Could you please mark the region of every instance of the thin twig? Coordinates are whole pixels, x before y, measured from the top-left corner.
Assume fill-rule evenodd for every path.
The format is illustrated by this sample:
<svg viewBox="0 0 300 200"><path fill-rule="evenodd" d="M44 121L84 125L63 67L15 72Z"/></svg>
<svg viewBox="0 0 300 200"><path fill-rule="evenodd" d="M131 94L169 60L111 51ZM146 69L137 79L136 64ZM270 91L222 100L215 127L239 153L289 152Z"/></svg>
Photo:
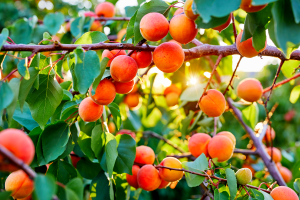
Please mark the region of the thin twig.
<svg viewBox="0 0 300 200"><path fill-rule="evenodd" d="M235 22L235 18L233 13L231 13L231 17L233 28L233 32L235 40L236 43L237 33Z"/></svg>
<svg viewBox="0 0 300 200"><path fill-rule="evenodd" d="M206 56L205 55L205 59L209 62L209 65L213 71L213 69L215 64L214 63L212 59L210 58L212 57ZM214 74L218 83L220 84L221 82L221 78L218 72L219 71L215 71L215 74Z"/></svg>
<svg viewBox="0 0 300 200"><path fill-rule="evenodd" d="M300 73L297 74L290 78L284 80L274 85L273 88L274 89L283 85L291 81L292 80L297 78L300 77ZM272 89L272 86L271 86L267 88L266 87L263 91L263 95L264 94L268 92Z"/></svg>
<svg viewBox="0 0 300 200"><path fill-rule="evenodd" d="M214 128L213 137L216 135L217 129L218 117L214 117Z"/></svg>
<svg viewBox="0 0 300 200"><path fill-rule="evenodd" d="M243 57L244 56L240 56L240 58L232 75L228 85L227 86L224 92L223 93L224 96L228 90L229 92L229 87L233 88L232 83L236 73L238 67Z"/></svg>

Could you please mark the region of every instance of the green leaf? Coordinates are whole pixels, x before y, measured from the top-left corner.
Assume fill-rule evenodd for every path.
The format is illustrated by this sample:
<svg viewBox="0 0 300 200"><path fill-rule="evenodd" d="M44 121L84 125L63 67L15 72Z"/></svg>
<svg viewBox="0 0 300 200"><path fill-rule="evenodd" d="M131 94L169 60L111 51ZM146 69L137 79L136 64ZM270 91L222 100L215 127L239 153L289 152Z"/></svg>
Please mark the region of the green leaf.
<svg viewBox="0 0 300 200"><path fill-rule="evenodd" d="M181 101L198 101L200 98L203 92L206 85L207 84L196 84L198 85L194 85L189 87L184 90L180 96Z"/></svg>
<svg viewBox="0 0 300 200"><path fill-rule="evenodd" d="M251 5L256 5L254 6L261 5L262 5L277 1L278 0L252 0Z"/></svg>
<svg viewBox="0 0 300 200"><path fill-rule="evenodd" d="M52 39L51 35L47 32L44 32L43 35L43 40L52 40ZM49 41L43 41L43 44L49 44Z"/></svg>
<svg viewBox="0 0 300 200"><path fill-rule="evenodd" d="M265 199L263 194L258 190L253 189L249 189L248 192L249 192L251 197L253 197L250 199L257 200L264 200Z"/></svg>
<svg viewBox="0 0 300 200"><path fill-rule="evenodd" d="M77 177L77 173L74 167L69 163L65 161L58 160L58 161L52 163L49 168L46 175L51 174L55 177L55 180L63 184L67 184L70 180Z"/></svg>
<svg viewBox="0 0 300 200"><path fill-rule="evenodd" d="M105 200L110 198L109 195L109 183L108 179L104 173L104 171L101 171L92 181L90 185L90 196L92 200Z"/></svg>
<svg viewBox="0 0 300 200"><path fill-rule="evenodd" d="M32 34L33 30L31 25L30 25L28 20L24 18L25 19L19 19L16 21L15 21L11 30L11 37L14 42L18 44L20 43L25 44L27 44L31 42Z"/></svg>
<svg viewBox="0 0 300 200"><path fill-rule="evenodd" d="M113 185L110 181L110 189L109 194L110 196L110 200L114 200L114 190Z"/></svg>
<svg viewBox="0 0 300 200"><path fill-rule="evenodd" d="M246 108L245 107L242 111L242 115L243 119L247 125L254 129L254 128L258 121L258 117L259 113L258 107L256 103L254 103L252 104Z"/></svg>
<svg viewBox="0 0 300 200"><path fill-rule="evenodd" d="M12 102L14 98L14 94L10 87L9 88L9 84L6 82L2 82L1 80L0 85L0 100L1 98L0 105L0 112L4 109L8 107Z"/></svg>
<svg viewBox="0 0 300 200"><path fill-rule="evenodd" d="M20 84L20 79L16 78L13 78L8 84L11 89L13 93L13 100L9 106L7 107L8 121L11 122L14 113L16 108L18 99Z"/></svg>
<svg viewBox="0 0 300 200"><path fill-rule="evenodd" d="M91 147L95 155L98 159L100 161L104 153L105 149L105 142L106 136L102 129L102 126L99 124L94 127L92 131L91 142Z"/></svg>
<svg viewBox="0 0 300 200"><path fill-rule="evenodd" d="M18 71L20 74L20 75L24 77L24 79L28 80L30 79L30 75L28 67L26 66L25 59L24 59L20 60L20 61L17 66L18 70Z"/></svg>
<svg viewBox="0 0 300 200"><path fill-rule="evenodd" d="M214 191L214 199L217 200L227 200L231 199L229 198L229 194L225 191L224 191L220 193L218 190L218 189L217 187Z"/></svg>
<svg viewBox="0 0 300 200"><path fill-rule="evenodd" d="M112 175L116 160L118 156L117 146L117 142L114 136L110 133L105 133L106 135L106 141L105 150L106 160L107 168L109 176L110 177L112 177Z"/></svg>
<svg viewBox="0 0 300 200"><path fill-rule="evenodd" d="M152 92L154 81L157 75L157 73L152 73L154 74L151 74L149 78L150 84L150 88L149 88L150 90L147 101L146 109L147 107L146 116L148 116L151 112L152 110L150 109L150 105L153 101Z"/></svg>
<svg viewBox="0 0 300 200"><path fill-rule="evenodd" d="M107 41L108 40L107 36L103 33L98 31L94 31L92 32L88 32L84 34L78 39L76 40L75 44L93 44Z"/></svg>
<svg viewBox="0 0 300 200"><path fill-rule="evenodd" d="M0 193L0 199L3 200L9 200L10 198L10 196L11 192L5 191L1 192Z"/></svg>
<svg viewBox="0 0 300 200"><path fill-rule="evenodd" d="M91 137L85 133L81 131L78 138L78 143L80 147L80 148L85 155L92 161L95 157L95 156L92 150L91 145Z"/></svg>
<svg viewBox="0 0 300 200"><path fill-rule="evenodd" d="M296 178L298 179L295 179L294 184L294 188L299 194L300 192L300 178Z"/></svg>
<svg viewBox="0 0 300 200"><path fill-rule="evenodd" d="M235 199L237 192L237 182L235 174L233 170L229 168L227 168L225 172L226 172L227 186L228 184L230 195L230 199L233 200Z"/></svg>
<svg viewBox="0 0 300 200"><path fill-rule="evenodd" d="M133 16L131 17L129 22L127 26L125 40L127 41L129 39L134 37L134 26L138 10L137 10Z"/></svg>
<svg viewBox="0 0 300 200"><path fill-rule="evenodd" d="M121 126L122 121L121 117L120 110L117 104L113 103L112 103L108 105L108 107L113 117L113 119L117 127L117 130L119 130Z"/></svg>
<svg viewBox="0 0 300 200"><path fill-rule="evenodd" d="M296 86L292 89L290 96L290 102L294 104L296 103L299 98L300 92L300 85Z"/></svg>
<svg viewBox="0 0 300 200"><path fill-rule="evenodd" d="M295 21L298 25L300 22L300 2L297 0L291 0L292 7L295 20Z"/></svg>
<svg viewBox="0 0 300 200"><path fill-rule="evenodd" d="M140 117L134 112L135 111L130 110L127 112L127 116L130 122L131 123L135 130L139 130L140 129L142 125Z"/></svg>
<svg viewBox="0 0 300 200"><path fill-rule="evenodd" d="M272 200L274 199L270 196L271 195L263 191L260 191L261 195L262 193L264 197L264 200Z"/></svg>
<svg viewBox="0 0 300 200"><path fill-rule="evenodd" d="M69 101L67 102L63 105L63 107L61 113L61 117L60 115L61 120L65 120L71 115L75 112L78 111L78 105L76 101Z"/></svg>
<svg viewBox="0 0 300 200"><path fill-rule="evenodd" d="M87 159L83 158L82 158L78 161L77 165L77 169L81 176L87 179L92 179L100 172L101 168L99 163L94 163Z"/></svg>
<svg viewBox="0 0 300 200"><path fill-rule="evenodd" d="M294 60L287 60L289 61L285 61L282 66L281 71L286 78L289 78L293 76L294 74L295 69L300 65L300 61Z"/></svg>
<svg viewBox="0 0 300 200"><path fill-rule="evenodd" d="M105 57L106 58L103 58L100 64L100 73L98 77L94 80L92 87L94 91L95 91L101 80L105 78L106 77L103 77L104 74L106 70L107 64L109 62L109 58ZM110 70L108 70L109 72L109 76L110 74Z"/></svg>
<svg viewBox="0 0 300 200"><path fill-rule="evenodd" d="M182 125L181 131L182 137L181 135L182 140L185 140L185 137L188 133L188 129L191 121L192 121L194 114L194 112L190 110L189 113L189 115L185 118L183 119L181 123Z"/></svg>
<svg viewBox="0 0 300 200"><path fill-rule="evenodd" d="M77 200L81 200L83 199L83 195L84 187L81 179L79 178L75 178L71 180L66 186L66 188L67 200L72 200L75 198L68 198L69 194L72 193L73 197L77 198L75 199ZM75 193L75 197L74 195Z"/></svg>
<svg viewBox="0 0 300 200"><path fill-rule="evenodd" d="M252 42L253 46L257 52L258 51L259 51L265 47L266 37L266 35L265 28L261 26L258 26L253 35L253 39Z"/></svg>
<svg viewBox="0 0 300 200"><path fill-rule="evenodd" d="M195 21L196 24L198 29L200 28L207 29L216 27L221 25L227 22L227 21L230 16L231 15L228 15L220 18L216 17L211 17L210 21L206 23L204 23L202 18L201 17L200 15Z"/></svg>
<svg viewBox="0 0 300 200"><path fill-rule="evenodd" d="M27 105L26 101L23 107L23 112L21 109L19 104L17 104L16 108L13 115L13 119L30 131L36 127L39 126L38 124L32 117L28 104Z"/></svg>
<svg viewBox="0 0 300 200"><path fill-rule="evenodd" d="M3 45L4 45L8 37L9 33L8 29L4 28L1 33L0 36L0 49L1 49Z"/></svg>
<svg viewBox="0 0 300 200"><path fill-rule="evenodd" d="M51 13L47 14L44 18L43 23L48 29L51 34L54 35L58 32L61 26L64 22L64 15L62 13L58 12L59 13Z"/></svg>
<svg viewBox="0 0 300 200"><path fill-rule="evenodd" d="M80 17L75 18L75 20L71 23L71 27L70 30L72 34L75 38L79 38L82 34L85 18L84 16Z"/></svg>
<svg viewBox="0 0 300 200"><path fill-rule="evenodd" d="M41 174L38 174L36 178L34 180L34 188L35 188L33 192L34 199L39 200L51 200L53 195L56 193L57 187L55 180L52 175L48 175L48 173L46 176Z"/></svg>

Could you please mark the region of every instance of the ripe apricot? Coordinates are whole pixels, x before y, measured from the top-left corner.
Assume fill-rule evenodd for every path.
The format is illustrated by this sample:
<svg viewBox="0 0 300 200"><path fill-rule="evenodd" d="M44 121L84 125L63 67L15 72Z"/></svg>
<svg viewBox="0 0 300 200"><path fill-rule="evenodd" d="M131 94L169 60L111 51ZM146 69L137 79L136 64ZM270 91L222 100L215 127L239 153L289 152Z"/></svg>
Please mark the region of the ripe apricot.
<svg viewBox="0 0 300 200"><path fill-rule="evenodd" d="M117 40L115 41L120 42L121 42L123 38L126 33L126 29L124 28L120 30L117 35Z"/></svg>
<svg viewBox="0 0 300 200"><path fill-rule="evenodd" d="M166 73L172 73L176 71L180 68L184 61L185 55L181 46L173 42L165 42L156 47L153 54L153 60L157 68Z"/></svg>
<svg viewBox="0 0 300 200"><path fill-rule="evenodd" d="M266 141L271 142L269 141L274 140L276 134L275 133L274 129L269 126L268 126L265 137L264 136L263 141Z"/></svg>
<svg viewBox="0 0 300 200"><path fill-rule="evenodd" d="M76 168L77 168L77 164L81 158L78 156L72 151L70 155L71 157L72 165Z"/></svg>
<svg viewBox="0 0 300 200"><path fill-rule="evenodd" d="M12 191L11 196L16 199L24 198L29 196L32 192L34 188L34 184L33 182L23 170L19 170L10 174L7 178L5 182L5 190L8 191Z"/></svg>
<svg viewBox="0 0 300 200"><path fill-rule="evenodd" d="M20 199L16 199L19 200L32 200L32 195L28 195L30 196Z"/></svg>
<svg viewBox="0 0 300 200"><path fill-rule="evenodd" d="M115 9L113 4L109 2L105 2L98 4L95 9L95 13L100 17L113 17L115 13Z"/></svg>
<svg viewBox="0 0 300 200"><path fill-rule="evenodd" d="M291 181L293 176L291 171L287 168L282 166L281 165L278 169L282 177L286 183L290 182Z"/></svg>
<svg viewBox="0 0 300 200"><path fill-rule="evenodd" d="M88 122L92 122L96 121L102 116L103 110L103 105L100 105L94 102L91 97L87 97L80 103L78 111L79 115L82 119L83 121Z"/></svg>
<svg viewBox="0 0 300 200"><path fill-rule="evenodd" d="M273 147L273 157L272 157L274 162L276 163L281 161L282 157L280 150L275 147ZM270 157L271 157L271 147L268 147L266 150Z"/></svg>
<svg viewBox="0 0 300 200"><path fill-rule="evenodd" d="M0 145L1 145L9 151L16 157L22 160L25 164L29 165L32 161L34 157L35 153L35 148L33 143L29 136L21 130L10 128L11 129L7 129L0 132ZM0 154L0 171L7 171L11 172L17 170L20 169L13 165L8 161Z"/></svg>
<svg viewBox="0 0 300 200"><path fill-rule="evenodd" d="M138 66L135 60L132 58L128 56L124 55L121 55L117 57L112 61L110 69L111 75L114 80L120 82L128 82L134 79L136 75L138 70Z"/></svg>
<svg viewBox="0 0 300 200"><path fill-rule="evenodd" d="M247 164L243 164L242 167L242 168L246 168L250 169L252 173L252 178L255 174L255 171L251 165Z"/></svg>
<svg viewBox="0 0 300 200"><path fill-rule="evenodd" d="M200 109L206 114L210 117L217 117L223 114L225 110L226 102L225 98L223 94L217 90L213 89L209 89L211 90L207 90L206 92L199 103Z"/></svg>
<svg viewBox="0 0 300 200"><path fill-rule="evenodd" d="M268 5L266 4L257 6L253 6L252 4L252 0L242 0L240 6L240 8L249 13L256 12L257 12L263 9Z"/></svg>
<svg viewBox="0 0 300 200"><path fill-rule="evenodd" d="M139 189L139 187L137 179L137 175L140 169L141 168L137 165L133 165L132 168L132 175L126 174L126 179L129 185L137 189L138 187Z"/></svg>
<svg viewBox="0 0 300 200"><path fill-rule="evenodd" d="M173 42L181 46L182 46L182 44L173 39L171 40L169 40L169 42Z"/></svg>
<svg viewBox="0 0 300 200"><path fill-rule="evenodd" d="M104 50L102 54L102 60L105 57L109 58L109 60L107 64L107 66L110 66L112 61L118 56L122 55L126 55L126 51L124 50L114 49L116 50L110 50L112 51L106 50Z"/></svg>
<svg viewBox="0 0 300 200"><path fill-rule="evenodd" d="M236 173L237 183L241 185L245 185L249 183L250 181L251 183L252 177L252 173L250 169L248 168L243 168L239 169Z"/></svg>
<svg viewBox="0 0 300 200"><path fill-rule="evenodd" d="M236 144L236 138L235 137L231 132L227 131L223 131L217 134L218 135L222 135L228 137L233 143L235 147Z"/></svg>
<svg viewBox="0 0 300 200"><path fill-rule="evenodd" d="M110 133L114 133L116 129L116 127L114 123L115 122L110 121L108 124L108 128Z"/></svg>
<svg viewBox="0 0 300 200"><path fill-rule="evenodd" d="M167 187L167 186L171 183L162 179L161 182L160 187L159 185L158 189L163 189Z"/></svg>
<svg viewBox="0 0 300 200"><path fill-rule="evenodd" d="M131 56L136 62L138 66L138 68L144 68L148 67L151 64L152 60L152 52L150 51L145 51L137 52L135 51Z"/></svg>
<svg viewBox="0 0 300 200"><path fill-rule="evenodd" d="M186 15L182 14L180 14L175 16L171 19L169 28L170 34L171 35L173 39L182 44L186 44L192 41L196 36L198 32L198 30L194 21L186 17Z"/></svg>
<svg viewBox="0 0 300 200"><path fill-rule="evenodd" d="M138 86L139 85L135 84L132 90L132 91L129 92L129 94L135 93L138 92Z"/></svg>
<svg viewBox="0 0 300 200"><path fill-rule="evenodd" d="M181 93L181 89L175 85L173 84L172 83L169 87L165 88L164 93L164 95L166 95L170 93L177 93L179 96Z"/></svg>
<svg viewBox="0 0 300 200"><path fill-rule="evenodd" d="M299 200L299 199L295 191L290 188L286 186L279 186L272 190L270 194L273 199L276 200Z"/></svg>
<svg viewBox="0 0 300 200"><path fill-rule="evenodd" d="M220 32L225 29L230 25L232 16L233 15L232 12L229 16L227 21L223 24L219 26L212 28L215 30L219 31Z"/></svg>
<svg viewBox="0 0 300 200"><path fill-rule="evenodd" d="M211 158L218 158L218 162L223 162L229 160L232 156L234 148L234 146L232 142L228 137L222 135L218 136L218 135L211 139L208 145L208 153Z"/></svg>
<svg viewBox="0 0 300 200"><path fill-rule="evenodd" d="M176 93L172 92L172 93L167 94L165 98L166 98L166 102L169 107L170 107L174 106L178 104L179 95Z"/></svg>
<svg viewBox="0 0 300 200"><path fill-rule="evenodd" d="M182 8L178 8L174 13L173 17L174 16L180 14L184 12L184 9Z"/></svg>
<svg viewBox="0 0 300 200"><path fill-rule="evenodd" d="M170 170L165 168L159 168L159 174L162 179L169 182L173 182L181 179L183 175L183 171ZM182 169L182 165L180 161L176 158L172 157L168 157L164 159L163 159L161 163L159 164L162 166L173 168Z"/></svg>
<svg viewBox="0 0 300 200"><path fill-rule="evenodd" d="M150 147L142 145L136 148L136 156L134 162L140 164L153 164L155 160L155 154L153 150Z"/></svg>
<svg viewBox="0 0 300 200"><path fill-rule="evenodd" d="M117 93L121 94L125 94L130 93L133 89L135 84L134 80L131 80L131 81L123 83L119 82L116 82L115 80L114 85Z"/></svg>
<svg viewBox="0 0 300 200"><path fill-rule="evenodd" d="M129 93L131 94L127 94L124 99L124 103L127 104L128 107L130 108L134 108L138 106L139 104L140 95L137 93Z"/></svg>
<svg viewBox="0 0 300 200"><path fill-rule="evenodd" d="M194 157L198 157L199 156L203 153L208 157L208 145L211 139L211 138L208 134L202 133L197 133L193 135L192 136L189 140L188 145L189 150Z"/></svg>
<svg viewBox="0 0 300 200"><path fill-rule="evenodd" d="M130 130L123 129L121 130L120 131L115 134L117 135L122 134L126 134L130 135L134 140L136 138L136 134Z"/></svg>
<svg viewBox="0 0 300 200"><path fill-rule="evenodd" d="M149 13L144 16L143 17L140 22L140 30L141 34L146 40L153 41L158 41L162 39L168 34L169 28L169 23L167 19L162 14L154 12L150 13Z"/></svg>
<svg viewBox="0 0 300 200"><path fill-rule="evenodd" d="M142 167L141 168L138 172L137 177L138 184L141 189L148 191L152 191L156 189L160 186L162 179L160 178L158 170L152 165L147 164Z"/></svg>
<svg viewBox="0 0 300 200"><path fill-rule="evenodd" d="M261 84L257 79L251 78L246 78L239 83L237 89L237 93L238 97L250 102L254 102L260 99L263 93L263 88Z"/></svg>
<svg viewBox="0 0 300 200"><path fill-rule="evenodd" d="M246 57L251 58L258 55L261 52L266 48L267 42L266 40L265 44L265 47L262 49L258 51L257 52L253 46L252 42L252 38L250 38L242 42L241 42L243 31L244 30L242 30L237 37L236 41L236 45L237 49L242 56Z"/></svg>
<svg viewBox="0 0 300 200"><path fill-rule="evenodd" d="M98 104L103 105L107 105L111 103L112 103L115 98L116 94L116 89L114 85L111 80L106 79L102 79L104 80L101 80L95 91L95 94L92 93L92 86L90 87L89 92L90 97Z"/></svg>
<svg viewBox="0 0 300 200"><path fill-rule="evenodd" d="M189 18L191 20L196 20L196 18L200 15L198 14L194 14L194 11L193 13L192 8L193 0L187 0L184 5L184 12L187 18Z"/></svg>

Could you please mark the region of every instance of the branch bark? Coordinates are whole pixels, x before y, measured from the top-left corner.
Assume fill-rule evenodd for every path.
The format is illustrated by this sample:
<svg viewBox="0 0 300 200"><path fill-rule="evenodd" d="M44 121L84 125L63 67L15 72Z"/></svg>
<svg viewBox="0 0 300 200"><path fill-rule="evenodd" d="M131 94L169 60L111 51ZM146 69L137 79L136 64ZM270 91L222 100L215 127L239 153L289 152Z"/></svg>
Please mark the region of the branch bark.
<svg viewBox="0 0 300 200"><path fill-rule="evenodd" d="M290 78L284 80L274 85L273 88L274 89L283 85L291 81L292 80L297 78L300 77L300 73L297 74ZM272 86L269 87L264 89L263 92L264 93L265 93L269 92L272 88Z"/></svg>

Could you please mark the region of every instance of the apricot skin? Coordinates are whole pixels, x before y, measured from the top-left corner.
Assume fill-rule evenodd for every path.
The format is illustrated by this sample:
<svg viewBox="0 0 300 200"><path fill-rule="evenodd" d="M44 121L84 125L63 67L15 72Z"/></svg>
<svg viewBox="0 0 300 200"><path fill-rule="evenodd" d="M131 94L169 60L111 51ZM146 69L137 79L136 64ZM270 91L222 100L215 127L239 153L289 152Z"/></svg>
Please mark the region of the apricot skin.
<svg viewBox="0 0 300 200"><path fill-rule="evenodd" d="M137 175L140 169L140 167L136 165L133 165L132 168L132 175L126 174L126 179L129 185L137 189L138 188L139 188L138 182L137 179Z"/></svg>
<svg viewBox="0 0 300 200"><path fill-rule="evenodd" d="M298 196L295 191L288 187L284 186L279 186L272 190L270 194L273 199L276 200L299 200Z"/></svg>
<svg viewBox="0 0 300 200"><path fill-rule="evenodd" d="M167 186L171 183L162 179L161 182L160 187L159 185L158 189L163 189L167 187Z"/></svg>
<svg viewBox="0 0 300 200"><path fill-rule="evenodd" d="M13 155L22 160L25 164L29 165L32 161L34 157L35 152L35 148L33 143L29 136L21 130L15 129L9 128L11 129L7 129L0 132L0 145L1 145L13 154ZM0 171L5 171L10 172L18 170L18 168L11 164L5 161L4 162L4 157L0 155Z"/></svg>
<svg viewBox="0 0 300 200"><path fill-rule="evenodd" d="M230 132L226 131L223 131L217 134L218 135L222 135L228 137L233 143L235 147L236 144L236 139L234 135Z"/></svg>
<svg viewBox="0 0 300 200"><path fill-rule="evenodd" d="M179 95L176 93L172 92L172 93L167 94L165 98L166 98L167 105L170 107L174 106L178 104Z"/></svg>
<svg viewBox="0 0 300 200"><path fill-rule="evenodd" d="M127 94L124 99L124 103L127 104L129 108L134 108L138 106L139 104L140 95L137 93L129 93L131 94Z"/></svg>
<svg viewBox="0 0 300 200"><path fill-rule="evenodd" d="M229 16L227 21L223 24L219 26L212 28L215 30L219 31L220 32L225 29L230 25L232 16L233 15L232 12Z"/></svg>
<svg viewBox="0 0 300 200"><path fill-rule="evenodd" d="M134 140L136 138L136 134L133 132L129 130L123 129L119 131L119 133L118 131L116 135L123 134L127 134L130 135Z"/></svg>
<svg viewBox="0 0 300 200"><path fill-rule="evenodd" d="M276 163L281 161L282 157L280 150L274 147L273 148L273 157L272 157L274 162ZM271 147L268 147L266 150L270 157L271 157Z"/></svg>
<svg viewBox="0 0 300 200"><path fill-rule="evenodd" d="M253 177L255 175L255 171L251 165L247 164L243 164L242 167L243 168L247 168L251 170L252 174Z"/></svg>
<svg viewBox="0 0 300 200"><path fill-rule="evenodd" d="M173 42L167 42L160 44L154 51L153 56L153 60L157 68L166 73L172 73L176 71L180 68L184 61L185 56L181 46Z"/></svg>
<svg viewBox="0 0 300 200"><path fill-rule="evenodd" d="M156 189L160 186L161 182L162 181L160 177L157 169L152 165L147 164L142 167L141 168L138 173L137 175L137 179L139 187L147 191L152 191Z"/></svg>
<svg viewBox="0 0 300 200"><path fill-rule="evenodd" d="M184 12L184 9L182 8L178 8L174 13L173 17L174 16L180 14Z"/></svg>
<svg viewBox="0 0 300 200"><path fill-rule="evenodd" d="M98 4L95 9L95 13L100 17L102 16L103 17L113 17L115 13L115 12L114 8L115 9L113 4L109 2L105 2Z"/></svg>
<svg viewBox="0 0 300 200"><path fill-rule="evenodd" d="M233 145L231 140L228 137L220 135L221 136L216 136L212 138L208 145L208 152L210 157L213 158L218 158L218 162L223 162L229 160L232 156L234 148L234 145Z"/></svg>
<svg viewBox="0 0 300 200"><path fill-rule="evenodd" d="M93 22L90 28L90 31L102 31L102 26L100 22L98 21L93 21ZM89 11L90 12L86 12L84 13L85 17L90 17L90 18L94 17L94 18L98 16L93 12Z"/></svg>
<svg viewBox="0 0 300 200"><path fill-rule="evenodd" d="M114 123L114 121L113 123L112 121L108 123L108 128L110 133L114 133L116 129L116 127Z"/></svg>
<svg viewBox="0 0 300 200"><path fill-rule="evenodd" d="M198 32L198 30L194 21L186 17L186 15L182 14L180 14L175 16L171 19L169 28L170 34L171 35L173 39L182 44L186 44L192 41L196 36Z"/></svg>
<svg viewBox="0 0 300 200"><path fill-rule="evenodd" d="M71 157L72 165L76 168L77 168L77 164L81 158L78 156L72 151L70 155Z"/></svg>
<svg viewBox="0 0 300 200"><path fill-rule="evenodd" d="M253 6L252 4L252 0L242 0L240 6L240 8L249 13L256 12L257 12L263 9L267 6L267 4L258 6Z"/></svg>
<svg viewBox="0 0 300 200"><path fill-rule="evenodd" d="M183 171L170 170L168 169L163 168L159 168L159 174L162 179L169 182L173 182L179 180L183 177ZM181 162L177 159L173 157L168 157L164 159L163 159L161 163L159 164L162 166L173 168L182 169L182 165Z"/></svg>
<svg viewBox="0 0 300 200"><path fill-rule="evenodd" d="M292 173L288 168L281 166L279 167L279 171L282 177L286 183L287 183L291 181L293 176L292 177Z"/></svg>
<svg viewBox="0 0 300 200"><path fill-rule="evenodd" d="M126 54L125 50L120 50L116 49L114 50L110 50L112 51L106 50L104 50L102 54L102 60L105 57L109 58L109 60L107 66L110 66L112 61L114 61L112 60L118 56L122 55L126 55Z"/></svg>
<svg viewBox="0 0 300 200"><path fill-rule="evenodd" d="M34 184L33 182L23 170L19 170L10 174L7 178L5 182L5 190L8 191L12 191L11 196L16 199L19 199L28 197L32 192L34 188Z"/></svg>
<svg viewBox="0 0 300 200"><path fill-rule="evenodd" d="M184 5L184 13L188 19L189 18L191 20L197 20L195 19L199 16L198 14L194 14L192 10L192 8L193 0L187 0Z"/></svg>
<svg viewBox="0 0 300 200"><path fill-rule="evenodd" d="M134 80L131 80L131 81L124 83L118 82L114 82L114 85L117 93L120 94L125 94L130 93L133 89L135 84Z"/></svg>
<svg viewBox="0 0 300 200"><path fill-rule="evenodd" d="M145 68L149 66L151 64L152 60L152 52L150 51L142 51L140 52L134 52L131 56L136 62L138 66L139 70L141 68Z"/></svg>
<svg viewBox="0 0 300 200"><path fill-rule="evenodd" d="M153 164L155 160L155 154L154 152L150 147L142 145L143 146L138 146L136 149L136 156L134 162L140 164Z"/></svg>
<svg viewBox="0 0 300 200"><path fill-rule="evenodd" d="M87 97L80 103L78 111L79 112L79 116L81 117L83 121L88 122L92 122L96 121L102 116L103 110L103 105L100 105L94 102L91 97Z"/></svg>
<svg viewBox="0 0 300 200"><path fill-rule="evenodd" d="M188 145L189 150L194 157L198 157L199 156L203 153L208 157L208 145L211 139L211 138L208 134L202 133L197 133L193 135L192 136L189 140Z"/></svg>
<svg viewBox="0 0 300 200"><path fill-rule="evenodd" d="M237 93L238 97L250 102L254 102L260 99L263 93L263 88L261 84L257 79L251 78L246 78L239 83L237 89Z"/></svg>
<svg viewBox="0 0 300 200"><path fill-rule="evenodd" d="M166 95L170 93L176 93L180 95L181 93L181 89L176 86L177 85L171 84L169 87L165 88L164 93L164 95Z"/></svg>
<svg viewBox="0 0 300 200"><path fill-rule="evenodd" d="M168 34L169 28L169 23L167 19L161 14L160 13L152 12L153 13L149 13L144 16L143 17L140 22L140 30L141 34L146 40L153 41L158 41L162 39Z"/></svg>
<svg viewBox="0 0 300 200"><path fill-rule="evenodd" d="M128 82L134 79L136 75L138 70L138 66L134 59L128 56L124 55L119 55L121 56L117 56L112 62L110 68L111 75L114 80L120 82Z"/></svg>
<svg viewBox="0 0 300 200"><path fill-rule="evenodd" d="M217 90L213 89L209 89L203 96L199 104L201 110L210 117L217 117L223 114L225 110L226 102L225 98L223 94Z"/></svg>
<svg viewBox="0 0 300 200"><path fill-rule="evenodd" d="M92 86L90 87L89 92L90 96L97 104L102 105L107 105L111 103L112 103L115 98L116 94L116 89L114 85L111 80L106 79L102 79L104 80L101 80L95 91L95 93L93 96L92 92Z"/></svg>
<svg viewBox="0 0 300 200"><path fill-rule="evenodd" d="M267 141L270 142L270 141L275 139L276 134L274 130L274 129L269 126L268 126L265 137L264 136L263 141Z"/></svg>
<svg viewBox="0 0 300 200"><path fill-rule="evenodd" d="M252 177L252 173L250 169L248 168L243 168L239 169L236 173L237 183L241 185L245 185L249 183L250 181L251 183Z"/></svg>

